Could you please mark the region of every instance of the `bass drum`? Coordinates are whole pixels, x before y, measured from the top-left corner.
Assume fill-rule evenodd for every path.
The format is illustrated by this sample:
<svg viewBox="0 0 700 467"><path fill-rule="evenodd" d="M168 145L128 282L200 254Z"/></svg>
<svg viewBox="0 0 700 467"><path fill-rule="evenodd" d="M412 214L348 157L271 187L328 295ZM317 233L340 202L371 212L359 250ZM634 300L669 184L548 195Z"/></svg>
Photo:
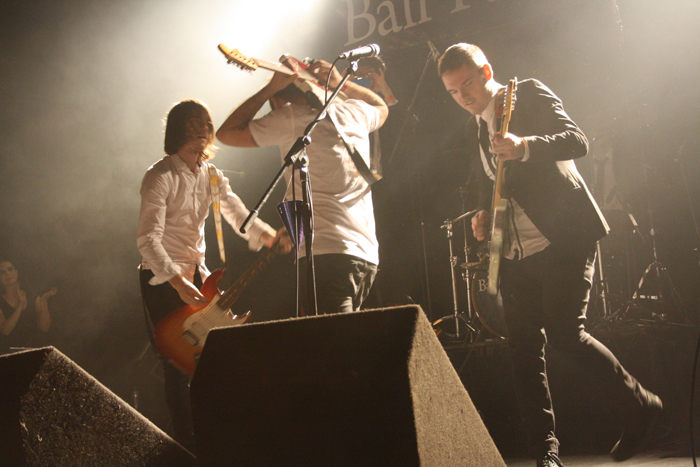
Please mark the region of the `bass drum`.
<svg viewBox="0 0 700 467"><path fill-rule="evenodd" d="M502 301L500 293L495 296L489 294L487 289L488 281L488 271L480 269L473 272L471 276L471 288L472 302L476 315L485 329L498 338L507 338L507 328L504 316Z"/></svg>

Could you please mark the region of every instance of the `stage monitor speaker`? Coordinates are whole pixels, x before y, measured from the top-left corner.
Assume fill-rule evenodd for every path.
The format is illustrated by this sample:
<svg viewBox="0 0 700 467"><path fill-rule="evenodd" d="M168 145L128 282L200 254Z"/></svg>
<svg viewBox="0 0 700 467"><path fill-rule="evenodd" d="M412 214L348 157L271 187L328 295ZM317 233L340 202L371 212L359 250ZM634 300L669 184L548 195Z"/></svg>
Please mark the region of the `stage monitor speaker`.
<svg viewBox="0 0 700 467"><path fill-rule="evenodd" d="M197 466L195 457L55 348L46 347L0 356L0 465L5 466L163 466Z"/></svg>
<svg viewBox="0 0 700 467"><path fill-rule="evenodd" d="M288 320L215 329L210 332L191 385L191 394L198 458L201 466L399 466L406 467L505 466L503 461L463 385L419 306L408 306Z"/></svg>

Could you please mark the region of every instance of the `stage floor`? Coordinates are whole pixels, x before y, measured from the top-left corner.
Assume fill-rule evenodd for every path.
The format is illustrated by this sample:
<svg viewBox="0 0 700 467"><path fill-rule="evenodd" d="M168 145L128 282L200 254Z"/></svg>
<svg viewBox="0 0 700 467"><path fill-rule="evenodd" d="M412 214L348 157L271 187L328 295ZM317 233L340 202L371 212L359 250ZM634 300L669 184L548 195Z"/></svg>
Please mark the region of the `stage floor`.
<svg viewBox="0 0 700 467"><path fill-rule="evenodd" d="M647 453L649 454L641 454L621 463L615 462L608 455L590 456L565 456L561 458L562 462L568 467L669 467L684 467L693 466L693 461L691 457L685 457L663 458L662 454ZM533 467L535 462L531 459L505 459L507 467Z"/></svg>

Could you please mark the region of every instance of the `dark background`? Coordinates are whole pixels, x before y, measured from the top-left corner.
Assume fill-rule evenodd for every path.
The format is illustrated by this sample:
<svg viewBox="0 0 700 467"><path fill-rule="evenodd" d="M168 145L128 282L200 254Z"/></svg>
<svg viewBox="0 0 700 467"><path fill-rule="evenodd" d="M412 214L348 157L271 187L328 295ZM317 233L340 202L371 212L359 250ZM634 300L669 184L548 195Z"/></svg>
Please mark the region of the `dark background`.
<svg viewBox="0 0 700 467"><path fill-rule="evenodd" d="M700 61L696 25L700 16L700 4L694 0L503 1L469 0L450 2L424 1L431 20L408 28L402 1L393 0L396 32L384 33L392 25L389 8L371 0L368 10L384 27L351 44L347 17L363 13L362 0L283 2L277 7L240 1L28 1L4 1L0 7L0 85L0 254L18 266L22 282L39 291L57 285L60 293L49 302L54 319L49 341L128 402L138 390L142 412L164 429L168 426L160 396L159 367L145 334L136 267L140 258L135 243L141 176L162 155L163 119L173 103L185 98L199 98L210 106L216 126L242 101L270 77L264 69L248 75L227 64L215 47L220 42L251 56L275 60L282 53L331 59L343 51L372 41L380 44L388 67L387 78L399 101L382 131L385 178L374 191L381 261L376 287L368 302L371 307L419 302L432 321L453 312L447 242L441 223L475 207L467 162L460 140L467 114L446 94L429 54L428 40L441 52L456 41L476 43L487 53L500 83L512 77L541 79L562 99L569 114L586 132L605 131L614 135L619 187L647 243L632 234L625 217L617 227L629 264L619 282L636 284L652 259L649 231L654 223L658 255L683 303L665 316L670 322L698 323L698 233L693 216L698 203L700 93L696 84ZM294 316L294 282L291 258L282 258L269 267L239 300L240 312L252 308L255 322ZM251 208L280 166L276 149L240 150L222 146L214 162L230 178L231 186ZM228 270L222 285L230 285L256 258L226 225ZM260 216L275 227L282 225L273 209L283 194L279 186ZM208 226L210 270L219 264L212 221ZM630 288L617 291L611 312L627 310ZM354 37L365 35L368 24L356 19ZM412 18L418 22L420 3L411 1ZM461 225L455 240L463 259ZM648 310L637 310L634 317L653 318ZM469 7L451 14L458 3ZM621 257L618 245L610 255Z"/></svg>

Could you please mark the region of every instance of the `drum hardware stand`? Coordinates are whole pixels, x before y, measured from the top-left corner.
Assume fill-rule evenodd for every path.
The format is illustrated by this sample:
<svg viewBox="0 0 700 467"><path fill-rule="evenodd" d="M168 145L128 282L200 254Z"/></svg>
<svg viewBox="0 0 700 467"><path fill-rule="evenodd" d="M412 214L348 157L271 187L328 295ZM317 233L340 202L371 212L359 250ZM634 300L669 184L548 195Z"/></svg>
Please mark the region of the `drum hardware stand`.
<svg viewBox="0 0 700 467"><path fill-rule="evenodd" d="M661 313L652 313L652 317L661 319L663 321L667 320L666 305L665 307L666 300L662 288L662 279L666 283L670 291L670 295L674 305L679 310L685 321L687 321L683 307L682 300L671 279L665 266L659 260L656 245L656 233L652 222L652 226L650 230L652 257L653 259L644 272L632 297L632 304L642 299L646 299L658 301L661 306ZM649 294L647 295L640 293L644 282L652 272L657 282L657 288L655 294ZM650 218L653 218L650 212Z"/></svg>
<svg viewBox="0 0 700 467"><path fill-rule="evenodd" d="M595 283L597 287L596 288L596 294L600 299L602 310L601 316L603 321L607 320L609 315L608 306L608 284L606 279L605 279L600 241L596 241L597 259L597 266L596 271L597 279Z"/></svg>
<svg viewBox="0 0 700 467"><path fill-rule="evenodd" d="M678 159L681 165L680 170L682 176L685 194L687 199L692 219L696 236L696 240L700 241L700 227L698 223L693 201L691 197L688 185L687 174L686 154L685 150L686 142L684 141L677 150ZM700 257L698 257L698 264L700 267ZM697 254L697 248L695 250Z"/></svg>
<svg viewBox="0 0 700 467"><path fill-rule="evenodd" d="M650 243L652 255L652 261L645 270L632 296L631 304L626 311L642 299L648 299L658 301L661 307L660 313L651 313L652 317L665 321L667 320L666 298L662 286L662 280L666 283L673 303L682 316L684 321L688 321L685 315L684 307L680 295L675 288L666 268L659 260L656 242L656 232L653 213L651 207L651 203L649 198L647 166L645 163L644 170L645 180L647 188L647 207L650 223ZM656 280L656 289L655 293L649 294L642 294L641 290L645 281L652 271ZM644 241L645 245L647 244L634 218L628 208L628 214L636 230Z"/></svg>
<svg viewBox="0 0 700 467"><path fill-rule="evenodd" d="M463 269L462 274L462 278L466 285L466 295L468 303L468 314L470 322L473 322L475 312L474 314L472 311L472 302L471 283L469 269L462 265ZM467 208L468 192L468 188L473 177L474 169L472 168L470 172L465 186L461 187L456 190L460 194L462 212L466 212ZM468 241L468 230L469 226L466 220L462 224L462 230L464 242L464 247L463 247L465 262L464 264L469 264L469 257L470 251Z"/></svg>
<svg viewBox="0 0 700 467"><path fill-rule="evenodd" d="M604 190L605 172L604 168L605 164L608 160L613 161L608 157L604 156L602 160L596 157L597 149L595 142L606 135L599 135L590 140L590 144L589 156L593 158L591 163L594 168L597 161L598 167L593 170L594 174L592 177L591 192L597 204L602 207L606 201L610 201L617 191L617 185L611 190L614 195L606 200ZM596 243L596 264L595 275L592 291L595 291L595 298L600 299L601 311L598 307L598 300L595 301L596 312L598 310L602 321L608 321L608 286L604 272L602 251L599 239Z"/></svg>
<svg viewBox="0 0 700 467"><path fill-rule="evenodd" d="M626 201L619 189L616 186L610 198L617 199L621 206L632 227L632 236L637 235L645 247L647 243L634 216L631 211L631 207ZM604 310L602 318L603 324L612 322L620 318L630 307L630 302L613 311L607 307L607 300L603 302ZM595 282L604 284L604 288L603 292L608 299L609 297L609 290L607 282L604 278L600 242L597 242L597 265L600 270L599 277L601 278ZM625 256L627 279L627 293L632 293L632 274L630 260L629 242L632 238L627 238L625 246L626 250Z"/></svg>
<svg viewBox="0 0 700 467"><path fill-rule="evenodd" d="M460 320L462 320L468 331L473 332L477 331L471 326L472 316L470 285L467 279L467 313L468 319L464 318L463 314L459 310L457 287L457 277L455 271L459 258L454 255L453 242L453 224L463 219L476 213L476 210L474 210L463 214L452 220L448 219L444 223L440 228L445 229L448 241L450 267L452 283L453 314L445 316L436 321L433 325L434 326L446 320L453 319L455 324L455 338L460 339Z"/></svg>

